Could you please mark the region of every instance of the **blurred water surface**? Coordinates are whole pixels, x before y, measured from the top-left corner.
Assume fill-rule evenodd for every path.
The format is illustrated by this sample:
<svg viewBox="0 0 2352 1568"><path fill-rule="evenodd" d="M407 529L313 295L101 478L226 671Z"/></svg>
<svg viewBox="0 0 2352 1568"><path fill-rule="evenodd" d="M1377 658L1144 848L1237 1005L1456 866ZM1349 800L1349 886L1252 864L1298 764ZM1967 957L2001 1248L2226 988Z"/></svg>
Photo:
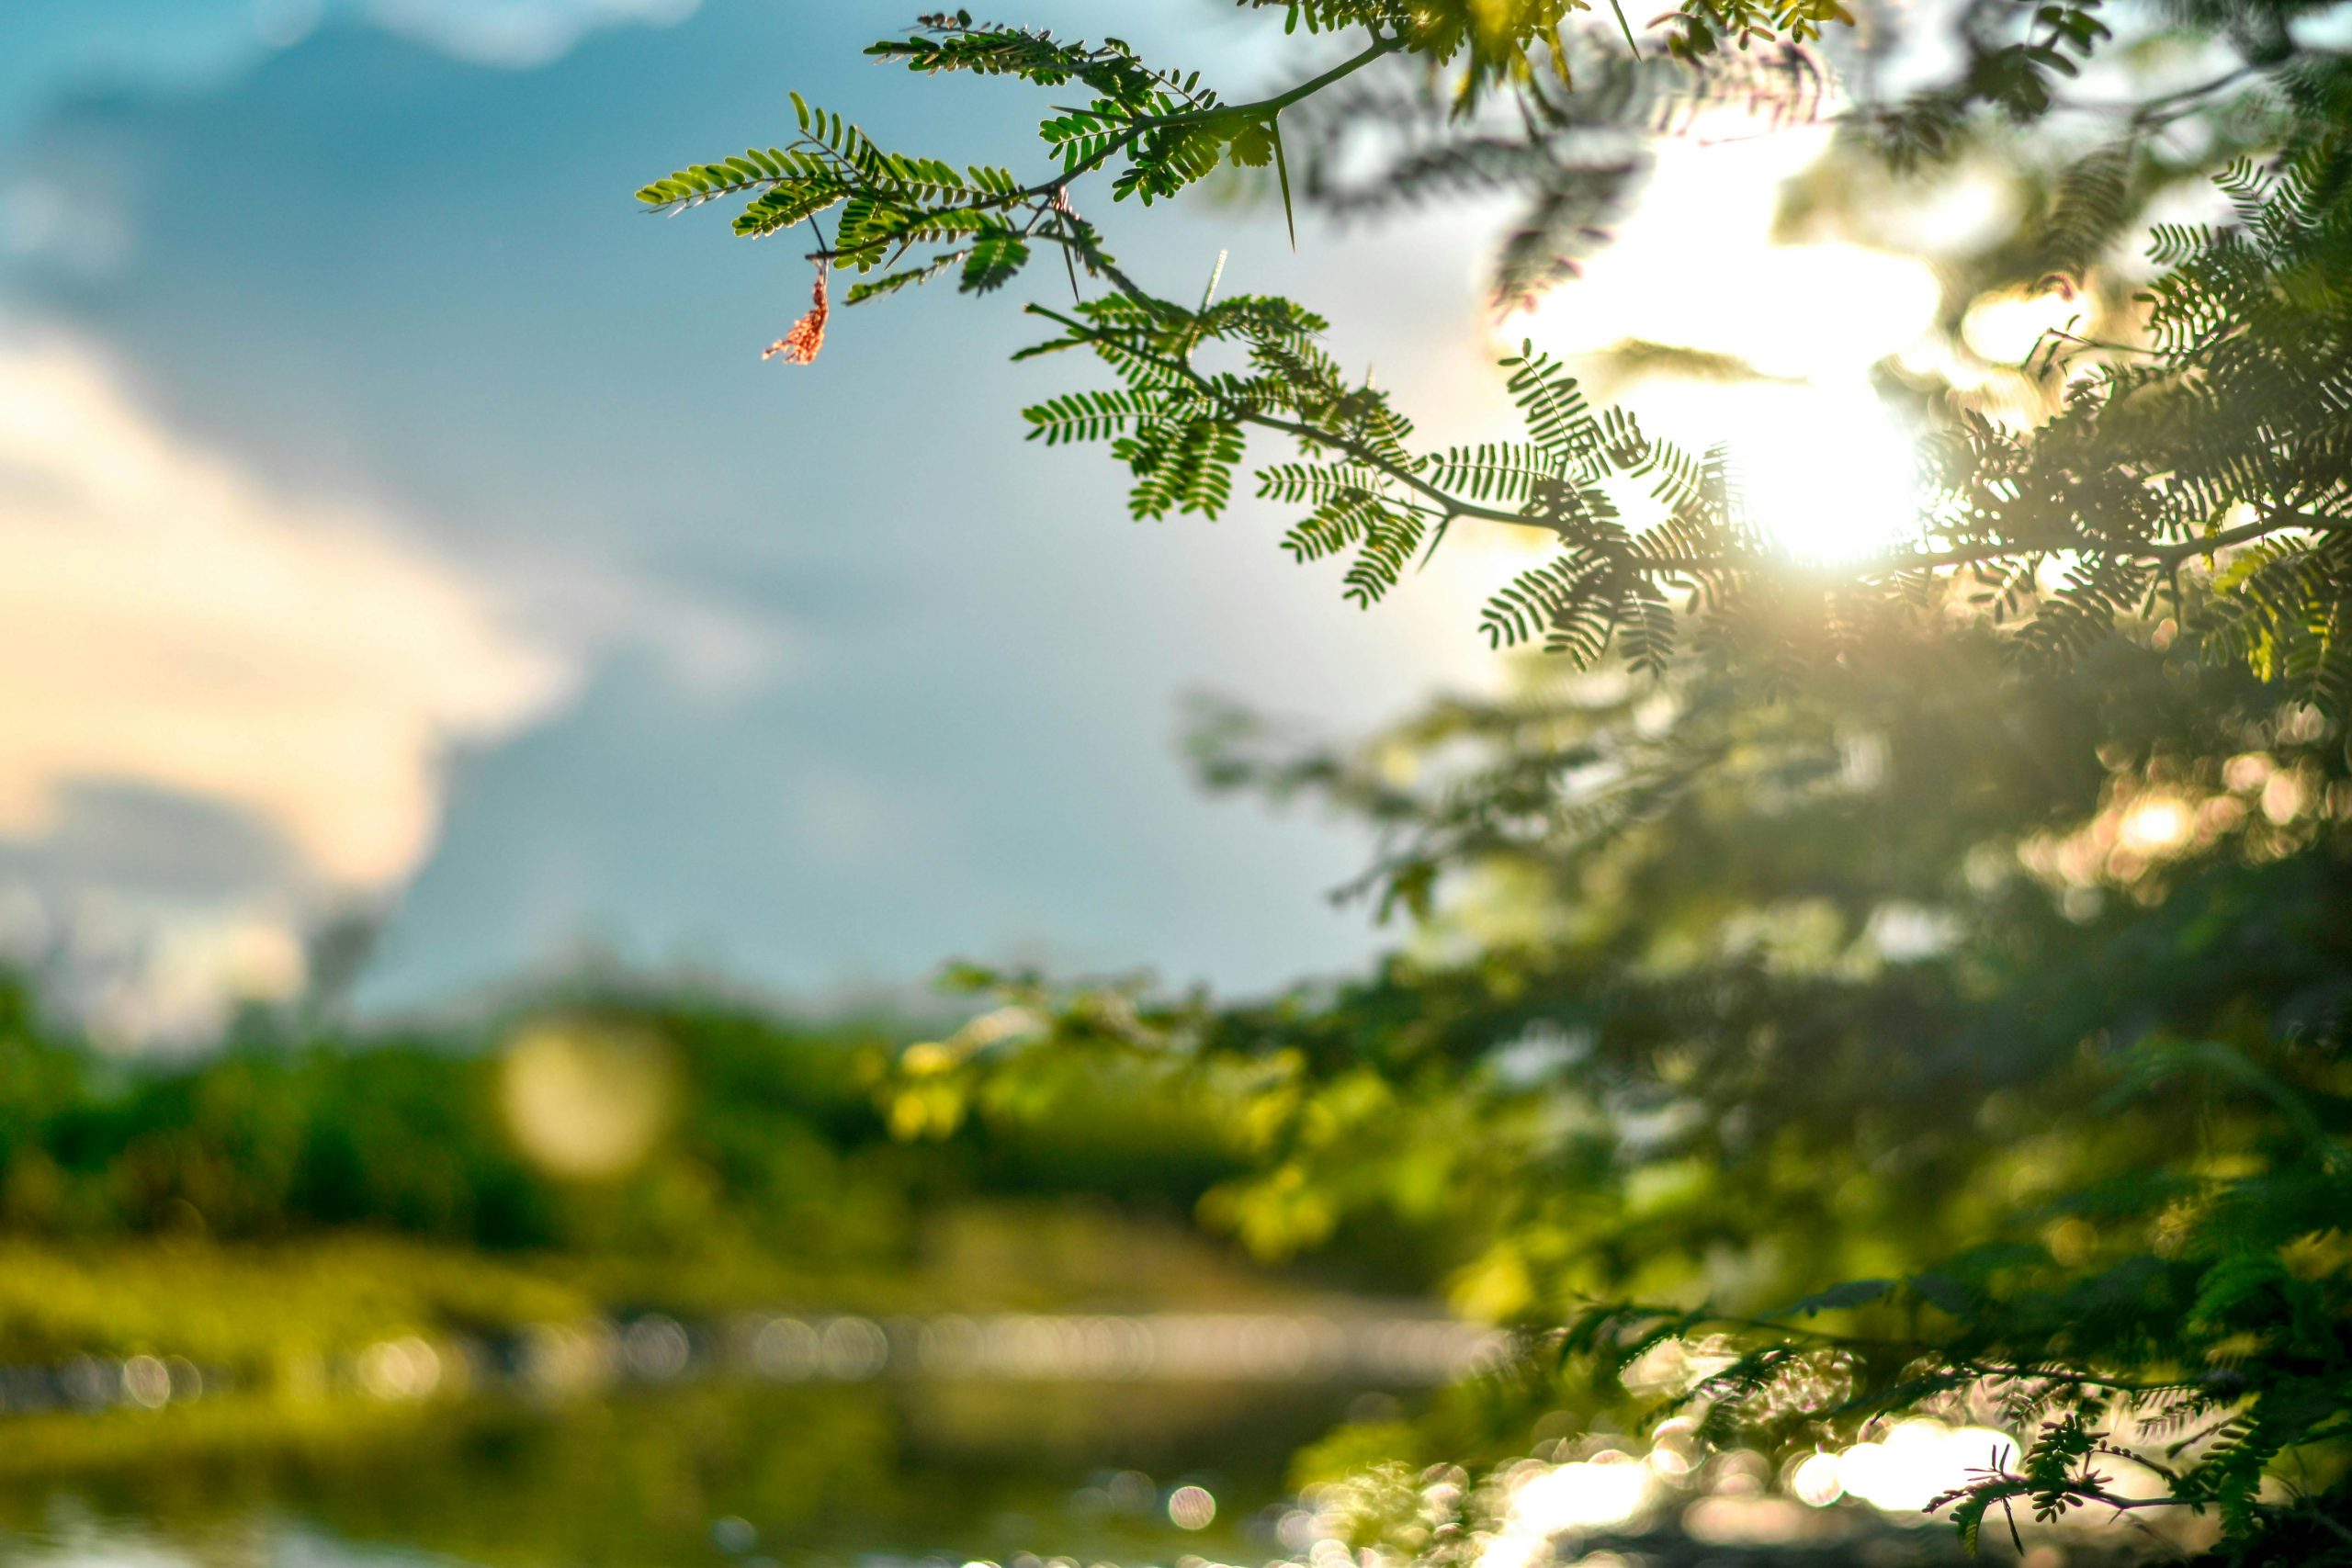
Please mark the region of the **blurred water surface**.
<svg viewBox="0 0 2352 1568"><path fill-rule="evenodd" d="M842 1568L992 1562L1012 1568L1204 1561L1259 1562L1276 1556L1289 1455L1369 1397L1344 1384L1027 1382L944 1379L795 1387L729 1382L548 1402L514 1397L407 1406L326 1400L306 1412L194 1408L26 1419L13 1425L0 1472L0 1561L28 1564L357 1564L423 1561L500 1564L831 1564Z"/></svg>

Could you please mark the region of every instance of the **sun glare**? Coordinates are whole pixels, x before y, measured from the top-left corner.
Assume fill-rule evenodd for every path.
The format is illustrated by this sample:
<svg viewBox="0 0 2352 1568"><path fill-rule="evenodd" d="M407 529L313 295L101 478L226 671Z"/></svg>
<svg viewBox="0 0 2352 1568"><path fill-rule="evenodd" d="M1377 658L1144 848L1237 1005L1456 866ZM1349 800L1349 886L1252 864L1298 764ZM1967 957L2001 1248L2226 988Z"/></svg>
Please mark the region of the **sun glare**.
<svg viewBox="0 0 2352 1568"><path fill-rule="evenodd" d="M1826 140L1800 134L1709 148L1670 149L1661 156L1648 200L1584 275L1503 324L1501 335L1571 359L1603 400L1626 406L1652 431L1696 452L1726 444L1753 517L1770 541L1800 561L1858 561L1909 543L1919 515L1916 440L1871 387L1871 367L1935 330L1942 293L1933 270L1921 261L1848 243L1777 244L1772 237L1780 185L1821 153ZM1618 352L1637 344L1653 349L1635 361Z"/></svg>
<svg viewBox="0 0 2352 1568"><path fill-rule="evenodd" d="M1659 377L1645 380L1611 399L1636 414L1645 429L1698 452L1724 445L1748 516L1769 545L1802 564L1856 563L1902 547L1914 540L1922 509L1916 440L1866 381L1858 378L1813 384L1704 382ZM1642 525L1641 490L1634 488L1625 498L1629 524Z"/></svg>
<svg viewBox="0 0 2352 1568"><path fill-rule="evenodd" d="M1722 430L1752 515L1772 542L1800 560L1826 563L1849 562L1884 553L1908 541L1921 509L1915 443L1870 388L1863 386L1761 389L1753 407Z"/></svg>
<svg viewBox="0 0 2352 1568"><path fill-rule="evenodd" d="M1972 304L1962 321L1961 337L1969 348L1990 365L2018 366L2035 352L2047 332L2065 328L2084 315L2084 304L2055 289L2038 293L2006 291L1984 295Z"/></svg>

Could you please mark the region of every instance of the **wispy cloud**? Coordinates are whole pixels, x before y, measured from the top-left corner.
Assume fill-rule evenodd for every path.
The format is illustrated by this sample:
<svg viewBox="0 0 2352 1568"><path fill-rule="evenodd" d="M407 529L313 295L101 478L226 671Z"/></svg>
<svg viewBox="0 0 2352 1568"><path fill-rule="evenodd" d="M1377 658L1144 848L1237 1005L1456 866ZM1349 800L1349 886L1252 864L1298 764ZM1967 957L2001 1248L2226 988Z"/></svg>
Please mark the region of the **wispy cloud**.
<svg viewBox="0 0 2352 1568"><path fill-rule="evenodd" d="M795 669L800 655L797 637L778 617L750 613L668 583L656 575L542 547L507 550L480 563L488 576L505 585L505 600L517 624L537 642L580 667L618 651L650 655L682 694L701 703L723 705L745 698Z"/></svg>
<svg viewBox="0 0 2352 1568"><path fill-rule="evenodd" d="M694 14L700 0L374 0L365 13L375 25L475 63L516 68L531 68L559 59L591 30L616 24L672 25Z"/></svg>
<svg viewBox="0 0 2352 1568"><path fill-rule="evenodd" d="M157 88L203 87L232 80L268 53L301 42L322 27L356 23L379 28L476 64L525 70L549 64L594 31L619 25L671 26L695 14L701 0L6 0L6 46L0 50L0 132L10 131L60 95L92 86Z"/></svg>

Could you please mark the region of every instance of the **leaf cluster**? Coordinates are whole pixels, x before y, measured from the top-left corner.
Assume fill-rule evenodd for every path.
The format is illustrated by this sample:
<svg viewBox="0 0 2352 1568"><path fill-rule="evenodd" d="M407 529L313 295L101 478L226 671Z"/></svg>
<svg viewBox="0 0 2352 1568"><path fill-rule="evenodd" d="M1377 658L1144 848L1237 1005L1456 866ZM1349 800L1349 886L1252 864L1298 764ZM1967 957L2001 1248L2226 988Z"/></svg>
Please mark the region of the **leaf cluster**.
<svg viewBox="0 0 2352 1568"><path fill-rule="evenodd" d="M2352 65L2294 46L2278 0L2192 0L2179 20L2230 36L2246 63L2214 82L2140 104L2056 181L2046 264L2082 274L2138 211L2150 139L2253 80L2265 96L2267 150L2219 174L2228 220L2158 229L2136 336L2113 343L2053 333L2035 358L2054 404L2033 423L1954 409L1926 453L1927 502L1882 557L1827 571L1786 559L1741 494L1736 453L1683 451L1588 400L1565 367L1527 347L1503 363L1520 436L1432 448L1391 391L1343 369L1315 311L1261 293L1179 303L1123 271L1073 194L1096 172L1142 205L1182 192L1222 163L1271 168L1290 200L1283 117L1307 104L1308 196L1343 209L1454 188L1521 192L1530 215L1499 269L1506 299L1555 282L1642 175L1641 136L1743 80L1791 118L1825 113L1811 53L1759 50L1746 75L1709 53L1722 41L1803 36L1832 10L1686 6L1678 51L1709 65L1621 60L1569 90L1568 7L1299 0L1282 7L1294 28L1368 38L1358 53L1272 97L1236 105L1130 51L941 15L875 52L925 74L968 71L1089 91L1039 126L1053 171L1035 178L885 152L837 116L799 104L794 144L683 170L639 194L665 210L741 194L752 235L838 213L812 255L861 275L852 302L955 271L967 292L1006 288L1038 253L1060 250L1072 303L1028 307L1053 329L1025 357L1080 350L1106 375L1023 411L1033 440L1103 443L1127 470L1135 516L1218 515L1231 505L1253 432L1295 448L1255 471L1296 559L1341 563L1349 598L1377 603L1459 523L1538 530L1551 553L1497 593L1481 622L1490 640L1629 669L1608 693L1443 705L1366 755L1216 756L1223 780L1327 794L1385 835L1370 886L1428 937L1363 980L1244 1006L1009 978L1010 1006L909 1058L892 1115L933 1130L1057 1053L1110 1054L1229 1091L1257 1166L1204 1208L1266 1252L1311 1245L1370 1212L1430 1228L1462 1248L1461 1295L1492 1315L1558 1326L1577 1357L1626 1370L1665 1346L1709 1346L1702 1378L1670 1393L1707 1430L1816 1441L1904 1410L1991 1411L2034 1435L1948 1502L1970 1540L1993 1517L2162 1506L2210 1514L2240 1562L2325 1562L2347 1526L2347 1021L2346 531L2352 528ZM1907 166L2067 108L2066 83L2107 40L2095 4L1973 4L1958 78L1898 105L1847 112L1857 133ZM1380 63L1430 73L1379 181L1350 189L1329 172L1349 124L1407 91Z"/></svg>
<svg viewBox="0 0 2352 1568"><path fill-rule="evenodd" d="M2018 1433L2017 1451L1947 1502L1964 1530L2082 1513L2202 1513L2243 1562L2328 1562L2324 1525L2352 1518L2346 1142L2351 776L2338 728L2276 698L2251 672L2125 643L2018 685L1992 636L1928 639L1886 633L1855 663L1760 706L1751 684L1677 670L1678 711L1662 727L1632 692L1589 688L1441 705L1356 749L1286 751L1231 715L1214 722L1215 783L1319 795L1381 830L1389 849L1374 879L1430 934L1363 979L1256 1003L1022 989L1036 1030L984 1068L1001 1077L1080 1041L1232 1085L1260 1164L1204 1210L1262 1250L1309 1247L1374 1213L1453 1238L1463 1300L1549 1335L1536 1398L1679 1421L1707 1442L1801 1452L1920 1411ZM2191 835L2153 861L2129 857L2149 801L2181 804ZM2108 872L2043 875L2034 845L2057 831L2103 848ZM1664 1346L1699 1371L1679 1384L1644 1374Z"/></svg>

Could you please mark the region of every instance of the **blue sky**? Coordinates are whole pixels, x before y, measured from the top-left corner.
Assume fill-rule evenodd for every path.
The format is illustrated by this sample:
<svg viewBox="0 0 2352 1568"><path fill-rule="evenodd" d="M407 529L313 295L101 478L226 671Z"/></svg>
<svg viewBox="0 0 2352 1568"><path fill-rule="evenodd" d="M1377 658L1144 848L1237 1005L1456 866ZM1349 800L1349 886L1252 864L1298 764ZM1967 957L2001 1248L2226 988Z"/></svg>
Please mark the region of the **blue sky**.
<svg viewBox="0 0 2352 1568"><path fill-rule="evenodd" d="M1071 362L1007 363L1031 334L1012 296L923 292L837 315L815 367L760 361L808 298L796 241L735 242L720 211L650 217L628 193L674 165L786 140L793 87L910 150L1033 164L1040 95L1014 82L918 78L859 54L908 18L895 0L17 0L0 25L0 947L40 955L115 1039L187 1038L231 997L300 987L302 932L354 906L389 916L362 999L379 1012L444 1002L600 951L646 969L691 964L801 995L919 981L949 957L1010 958L1257 990L1358 964L1393 935L1326 899L1370 848L1346 827L1195 792L1177 747L1185 696L1216 694L1333 736L1363 731L1442 686L1493 688L1505 675L1474 634L1479 600L1529 558L1509 530L1456 529L1432 569L1370 615L1340 600L1339 563L1294 568L1276 547L1284 517L1245 501L1225 521L1131 525L1106 457L1023 443L1017 408L1086 377ZM1932 251L1973 231L1945 207L1873 214L1889 249L1776 229L1777 191L1830 143L1827 126L1661 145L1645 201L1576 283L1507 322L1487 313L1480 276L1507 211L1461 206L1340 235L1306 220L1294 254L1274 212L1195 194L1146 215L1079 193L1126 260L1172 294L1198 286L1227 248L1224 289L1291 292L1332 318L1334 352L1376 371L1437 443L1513 434L1494 357L1526 336L1597 371L1656 431L1748 452L1750 500L1792 550L1826 558L1868 547L1907 512L1908 448L1870 381L1885 356L1953 376ZM1216 0L1023 0L1022 19L1121 36L1244 95L1290 83L1333 48ZM1691 345L1755 366L1750 381L1625 378L1605 355L1627 338ZM1803 294L1839 300L1833 315L1754 308Z"/></svg>
<svg viewBox="0 0 2352 1568"><path fill-rule="evenodd" d="M1396 713L1435 682L1485 678L1471 593L1441 572L1404 603L1366 616L1275 549L1281 519L1248 504L1221 524L1130 525L1104 457L1023 445L1014 411L1077 369L1006 364L1026 328L1011 303L933 295L841 313L819 365L791 369L756 355L803 305L808 275L789 244L732 242L719 213L644 217L627 193L677 163L784 139L792 86L910 146L1021 157L1035 106L1013 85L886 73L856 51L903 19L899 5L655 0L310 5L264 0L16 0L0 62L0 412L17 388L19 462L0 437L0 549L42 678L0 688L0 935L80 943L131 1032L217 989L288 984L287 937L329 908L379 900L393 913L367 995L379 1008L448 998L596 942L638 964L698 962L778 988L917 979L949 955L1028 956L1256 988L1358 961L1372 942L1363 911L1324 902L1365 847L1332 826L1194 793L1175 745L1183 694L1215 691L1340 732ZM1287 246L1268 217L1199 207L1127 229L1153 271L1180 281L1232 247L1226 288L1292 288L1342 319L1341 350L1480 418L1497 397L1479 366L1476 262L1437 226ZM1269 82L1268 30L1208 0L1116 6L1123 34L1251 89ZM1025 5L1032 18L1102 28L1102 6Z"/></svg>

